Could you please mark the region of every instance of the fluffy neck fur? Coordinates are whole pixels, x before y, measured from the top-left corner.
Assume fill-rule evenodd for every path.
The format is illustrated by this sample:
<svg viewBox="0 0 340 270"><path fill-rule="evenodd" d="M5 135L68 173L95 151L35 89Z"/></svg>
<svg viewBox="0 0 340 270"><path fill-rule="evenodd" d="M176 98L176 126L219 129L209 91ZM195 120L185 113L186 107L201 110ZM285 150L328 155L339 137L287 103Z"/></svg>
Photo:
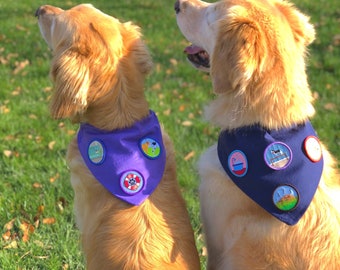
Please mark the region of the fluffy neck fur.
<svg viewBox="0 0 340 270"><path fill-rule="evenodd" d="M304 61L301 55L300 59L296 59L293 66L287 61L282 60L272 64L268 64L269 68L262 72L254 73L243 89L225 89L221 94L217 94L217 98L206 108L205 114L207 119L223 129L233 129L244 126L258 124L270 129L279 129L304 122L314 115L313 98L308 84Z"/></svg>
<svg viewBox="0 0 340 270"><path fill-rule="evenodd" d="M311 102L312 98L310 92L305 95L293 96L287 100L283 99L282 95L287 93L272 93L262 97L258 97L252 101L247 99L244 95L235 96L231 93L220 94L217 98L208 105L205 110L205 118L222 129L228 129L230 130L245 126L253 125L258 123L263 126L270 129L278 129L291 126L292 124L296 124L304 122L314 115L314 108ZM284 90L279 90L284 92Z"/></svg>
<svg viewBox="0 0 340 270"><path fill-rule="evenodd" d="M125 128L133 125L133 123L147 116L149 112L148 105L143 93L142 89L124 89L124 86L120 84L105 95L99 99L91 103L81 119L81 122L86 122L100 129L107 130L111 130Z"/></svg>
<svg viewBox="0 0 340 270"><path fill-rule="evenodd" d="M116 84L116 86L103 96L94 100L88 107L85 113L80 117L79 122L85 122L103 130L110 130L126 128L133 125L137 121L145 117L149 114L149 107L144 95L143 89L140 87L130 85L126 85L121 81Z"/></svg>

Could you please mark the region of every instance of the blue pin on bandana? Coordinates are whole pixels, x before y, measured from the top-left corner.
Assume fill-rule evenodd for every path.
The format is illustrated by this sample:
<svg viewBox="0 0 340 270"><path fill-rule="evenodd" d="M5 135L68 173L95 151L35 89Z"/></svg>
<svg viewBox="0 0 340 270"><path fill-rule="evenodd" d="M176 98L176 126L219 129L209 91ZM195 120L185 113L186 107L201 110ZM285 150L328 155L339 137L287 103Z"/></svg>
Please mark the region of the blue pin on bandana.
<svg viewBox="0 0 340 270"><path fill-rule="evenodd" d="M310 122L304 124L278 130L268 130L263 128L258 125L241 128L233 131L222 131L219 137L218 144L218 153L219 159L225 171L232 180L244 193L272 215L288 225L292 225L296 224L306 211L312 200L319 184L323 168L323 160L321 146L317 136Z"/></svg>
<svg viewBox="0 0 340 270"><path fill-rule="evenodd" d="M157 117L151 110L149 116L128 128L109 132L98 129L88 124L82 124L78 132L78 146L81 154L87 166L96 179L110 192L118 198L132 205L140 205L155 190L162 178L165 167L166 152L163 144L160 126Z"/></svg>

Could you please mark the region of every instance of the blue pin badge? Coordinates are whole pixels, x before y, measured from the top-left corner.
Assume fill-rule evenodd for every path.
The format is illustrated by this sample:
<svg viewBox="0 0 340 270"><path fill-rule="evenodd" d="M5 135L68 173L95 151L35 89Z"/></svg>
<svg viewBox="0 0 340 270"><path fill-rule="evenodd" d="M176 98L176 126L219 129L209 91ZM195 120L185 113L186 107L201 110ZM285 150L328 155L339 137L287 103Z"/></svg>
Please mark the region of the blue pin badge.
<svg viewBox="0 0 340 270"><path fill-rule="evenodd" d="M264 158L266 165L275 170L281 170L287 168L291 162L292 158L292 152L288 145L282 142L275 142L269 145L268 145L264 152Z"/></svg>

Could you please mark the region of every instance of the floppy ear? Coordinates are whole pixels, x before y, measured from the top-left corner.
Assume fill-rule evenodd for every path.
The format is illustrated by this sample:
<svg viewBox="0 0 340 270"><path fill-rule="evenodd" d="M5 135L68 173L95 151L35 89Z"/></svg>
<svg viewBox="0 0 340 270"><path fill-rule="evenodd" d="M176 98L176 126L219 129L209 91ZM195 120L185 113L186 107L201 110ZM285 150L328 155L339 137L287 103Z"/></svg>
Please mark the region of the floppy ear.
<svg viewBox="0 0 340 270"><path fill-rule="evenodd" d="M89 89L90 83L88 64L85 56L81 54L74 49L70 48L58 56L55 56L52 65L50 74L54 83L54 89L50 107L50 111L53 118L67 118L72 117L81 112L87 107L87 94Z"/></svg>
<svg viewBox="0 0 340 270"><path fill-rule="evenodd" d="M243 92L246 88L256 69L261 69L261 63L263 63L266 57L267 51L266 45L262 39L261 36L260 30L255 22L246 17L235 16L235 12L230 16L220 22L220 31L217 38L218 42L215 46L211 61L211 74L214 90L216 94L224 93L228 91L238 91ZM234 7L239 8L243 9L243 7Z"/></svg>
<svg viewBox="0 0 340 270"><path fill-rule="evenodd" d="M141 31L139 27L135 25L130 22L127 22L122 25L126 30L122 32L124 43L129 53L131 53L131 59L134 59L137 68L141 74L145 75L149 74L152 69L153 65L151 56L147 47L143 41Z"/></svg>
<svg viewBox="0 0 340 270"><path fill-rule="evenodd" d="M306 46L313 42L315 38L315 31L313 25L309 23L309 17L303 14L299 11L291 4L287 2L282 1L277 3L276 4L279 10L283 13L287 20L291 28L296 42L301 44L304 46Z"/></svg>
<svg viewBox="0 0 340 270"><path fill-rule="evenodd" d="M134 48L133 53L136 57L136 64L143 75L146 75L150 73L153 67L153 64L152 59L146 45L145 44L142 40L138 40L134 45Z"/></svg>

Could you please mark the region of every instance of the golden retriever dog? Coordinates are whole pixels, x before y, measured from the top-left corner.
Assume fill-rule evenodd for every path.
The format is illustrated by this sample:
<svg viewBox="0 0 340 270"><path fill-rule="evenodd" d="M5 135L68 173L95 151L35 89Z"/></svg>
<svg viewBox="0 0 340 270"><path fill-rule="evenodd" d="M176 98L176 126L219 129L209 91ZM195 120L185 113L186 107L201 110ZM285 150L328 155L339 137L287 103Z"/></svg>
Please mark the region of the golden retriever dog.
<svg viewBox="0 0 340 270"><path fill-rule="evenodd" d="M77 224L81 232L83 249L85 254L87 269L141 269L199 269L199 261L193 233L185 203L177 183L174 150L167 134L162 132L154 112L150 111L144 93L144 83L146 75L151 71L152 63L149 53L141 38L140 29L130 22L123 23L88 4L82 4L66 10L47 5L41 6L36 12L42 36L53 51L53 59L51 65L51 76L54 86L50 110L53 118L67 118L80 125L77 136L71 142L68 148L67 160L71 173L71 181L75 194L75 212Z"/></svg>
<svg viewBox="0 0 340 270"><path fill-rule="evenodd" d="M334 160L318 138L309 120L313 115L312 95L307 80L305 61L307 47L314 39L314 29L307 17L286 1L274 0L227 0L211 3L195 0L178 0L175 4L177 23L183 35L192 45L185 49L188 59L196 68L210 72L213 88L216 98L206 109L206 116L209 121L222 129L217 144L211 147L201 156L198 167L201 180L200 189L201 211L208 252L208 269L230 269L331 270L340 269L340 179Z"/></svg>

